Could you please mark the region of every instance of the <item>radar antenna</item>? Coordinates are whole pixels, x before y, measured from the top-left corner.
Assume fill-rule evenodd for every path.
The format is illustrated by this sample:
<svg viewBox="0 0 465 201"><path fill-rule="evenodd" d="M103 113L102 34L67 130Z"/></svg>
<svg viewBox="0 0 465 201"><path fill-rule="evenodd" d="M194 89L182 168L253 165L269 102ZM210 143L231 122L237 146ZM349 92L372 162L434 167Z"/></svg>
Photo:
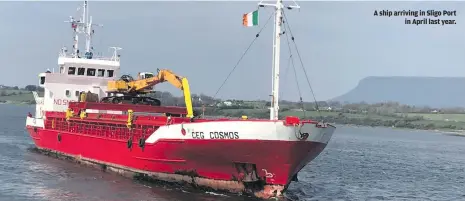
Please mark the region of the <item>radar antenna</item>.
<svg viewBox="0 0 465 201"><path fill-rule="evenodd" d="M122 50L122 48L120 47L110 47L108 48L113 49L113 54L111 60L118 61L120 57L119 53L118 55L118 50Z"/></svg>

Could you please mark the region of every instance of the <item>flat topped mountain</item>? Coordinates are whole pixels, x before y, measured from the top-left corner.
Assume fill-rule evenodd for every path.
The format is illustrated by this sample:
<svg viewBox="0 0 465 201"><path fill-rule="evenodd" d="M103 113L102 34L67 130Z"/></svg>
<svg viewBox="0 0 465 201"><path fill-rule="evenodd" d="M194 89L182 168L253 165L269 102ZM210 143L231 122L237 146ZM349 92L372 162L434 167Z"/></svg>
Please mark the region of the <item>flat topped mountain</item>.
<svg viewBox="0 0 465 201"><path fill-rule="evenodd" d="M405 77L399 76L385 77L372 76L362 79L356 87L347 93L337 97L331 100L352 103L362 102L373 103L393 101L403 104L418 106L443 107L465 107L465 77Z"/></svg>

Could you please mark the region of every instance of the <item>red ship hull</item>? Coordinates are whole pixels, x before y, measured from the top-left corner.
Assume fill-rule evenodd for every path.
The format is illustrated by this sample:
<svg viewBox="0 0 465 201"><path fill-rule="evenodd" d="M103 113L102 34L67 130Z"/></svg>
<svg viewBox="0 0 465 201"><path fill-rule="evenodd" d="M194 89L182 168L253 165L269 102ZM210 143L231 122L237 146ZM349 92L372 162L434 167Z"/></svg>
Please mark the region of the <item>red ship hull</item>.
<svg viewBox="0 0 465 201"><path fill-rule="evenodd" d="M317 126L316 122L307 123L312 130L307 139L293 140L260 139L260 133L254 133L262 124L269 128L269 121L242 121L218 121L213 124L224 128L230 125L249 127L247 134L241 135L239 139L211 139L215 136L202 136L203 139L191 139L196 137L200 138L198 132L190 132L189 125L193 130L212 122L201 122L175 124L167 126L160 126L155 129L148 127L141 127L130 132L122 126L115 129L106 126L116 127L121 121L117 118L110 120L97 122L96 118L90 114L84 119L77 118L66 121L64 113L56 112L46 112L47 119L43 121L43 126L34 126L27 122L27 128L37 148L47 151L54 152L80 160L105 165L110 168L136 173L140 173L158 180L193 183L199 186L207 187L217 190L248 193L263 198L281 196L294 177L303 167L320 154L325 147L334 130L332 126L322 128ZM188 128L188 133L181 134L175 126ZM147 120L141 117L134 122L136 127ZM261 183L260 188L249 188L249 183ZM325 135L315 131L330 129ZM284 128L286 122L280 121L278 125ZM179 132L166 132L172 127ZM264 130L264 136L269 136L270 131ZM132 136L134 140L128 143L128 139ZM115 115L125 119L126 115ZM249 133L257 138L252 140ZM28 122L33 118L28 117ZM140 136L143 140L139 143Z"/></svg>
<svg viewBox="0 0 465 201"><path fill-rule="evenodd" d="M90 159L94 162L116 166L131 171L138 170L142 173L147 172L176 174L178 170L195 170L200 177L226 181L232 181L231 175L237 174L237 169L231 164L242 161L254 161L269 172L273 172L277 176L268 184L285 186L289 183L295 173L310 161L314 159L324 148L327 144L308 142L294 142L264 141L258 142L251 140L238 140L233 142L226 140L219 140L214 143L204 140L161 140L151 145L147 144L143 152L139 147L135 147L131 150L127 148L125 141L111 140L86 136L74 133L62 133L62 144L57 141L58 132L38 129L36 133L33 128L29 126L28 130L38 149L54 151L77 158ZM239 187L231 191L235 192L246 190ZM274 156L285 156L283 157L272 157ZM173 174L173 179L177 178ZM229 190L220 188L219 190Z"/></svg>

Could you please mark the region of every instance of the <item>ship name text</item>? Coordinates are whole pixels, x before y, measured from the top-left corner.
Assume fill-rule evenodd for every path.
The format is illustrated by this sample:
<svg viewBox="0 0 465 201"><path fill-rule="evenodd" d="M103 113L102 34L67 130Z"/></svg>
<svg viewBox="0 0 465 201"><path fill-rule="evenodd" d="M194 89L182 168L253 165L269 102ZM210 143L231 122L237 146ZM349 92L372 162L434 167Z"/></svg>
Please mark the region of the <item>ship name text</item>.
<svg viewBox="0 0 465 201"><path fill-rule="evenodd" d="M63 99L54 99L54 104L57 105L67 105L71 102L77 102L73 100Z"/></svg>
<svg viewBox="0 0 465 201"><path fill-rule="evenodd" d="M205 139L205 136L209 137L209 139L239 139L240 137L238 132L234 132L220 131L221 132L216 131L214 132L206 132L204 133L209 133L206 135L203 133L205 132L191 132L193 140L194 139Z"/></svg>

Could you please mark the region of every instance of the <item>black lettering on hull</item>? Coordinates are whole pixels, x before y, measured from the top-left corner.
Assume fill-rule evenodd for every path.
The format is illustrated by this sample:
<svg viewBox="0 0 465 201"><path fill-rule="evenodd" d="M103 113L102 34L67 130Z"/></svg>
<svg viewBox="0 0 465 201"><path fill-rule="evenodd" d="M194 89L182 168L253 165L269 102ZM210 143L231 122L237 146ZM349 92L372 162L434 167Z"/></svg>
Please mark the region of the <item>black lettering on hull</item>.
<svg viewBox="0 0 465 201"><path fill-rule="evenodd" d="M204 132L192 132L191 135L192 133L192 138L195 139L204 139L205 137L204 136Z"/></svg>
<svg viewBox="0 0 465 201"><path fill-rule="evenodd" d="M210 139L239 139L239 135L238 132L210 132Z"/></svg>

